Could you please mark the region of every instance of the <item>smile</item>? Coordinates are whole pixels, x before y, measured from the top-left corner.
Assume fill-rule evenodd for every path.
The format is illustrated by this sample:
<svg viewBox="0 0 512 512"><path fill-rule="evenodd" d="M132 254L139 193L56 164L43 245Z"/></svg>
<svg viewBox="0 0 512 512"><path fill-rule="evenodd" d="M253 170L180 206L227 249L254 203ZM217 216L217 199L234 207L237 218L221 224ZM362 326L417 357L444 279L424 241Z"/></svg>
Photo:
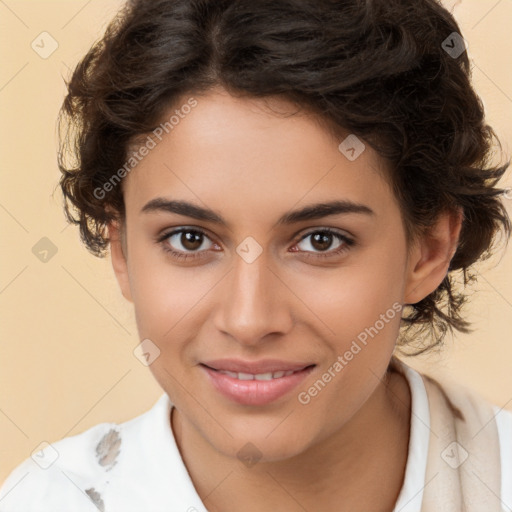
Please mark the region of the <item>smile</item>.
<svg viewBox="0 0 512 512"><path fill-rule="evenodd" d="M277 379L291 375L296 372L291 370L289 371L281 371L262 373L261 374L239 373L221 370L217 370L218 372L229 376L236 379L246 381L250 380L269 381L275 379Z"/></svg>
<svg viewBox="0 0 512 512"><path fill-rule="evenodd" d="M279 370L271 372L257 373L234 372L226 370L216 370L201 363L200 367L208 378L208 382L216 392L233 402L241 405L260 406L268 404L286 396L299 386L314 369L316 365L310 365L304 368L296 370Z"/></svg>

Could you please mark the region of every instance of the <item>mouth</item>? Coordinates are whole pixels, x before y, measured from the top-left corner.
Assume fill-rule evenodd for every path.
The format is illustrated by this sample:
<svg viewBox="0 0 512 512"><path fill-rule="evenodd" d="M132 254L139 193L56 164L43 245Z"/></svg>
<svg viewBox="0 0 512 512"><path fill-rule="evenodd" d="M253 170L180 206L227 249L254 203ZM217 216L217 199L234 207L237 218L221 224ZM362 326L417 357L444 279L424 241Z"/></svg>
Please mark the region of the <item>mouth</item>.
<svg viewBox="0 0 512 512"><path fill-rule="evenodd" d="M221 374L227 375L232 378L243 381L257 380L260 381L269 381L289 376L315 366L316 365L310 365L297 370L279 370L274 372L256 373L238 372L234 372L226 370L221 370L210 367L204 364L203 366Z"/></svg>
<svg viewBox="0 0 512 512"><path fill-rule="evenodd" d="M315 368L317 364L303 365L294 369L278 369L274 371L257 372L233 371L225 369L215 368L205 364L199 364L208 377L209 382L216 391L229 400L242 405L265 405L275 401L287 395L301 383Z"/></svg>

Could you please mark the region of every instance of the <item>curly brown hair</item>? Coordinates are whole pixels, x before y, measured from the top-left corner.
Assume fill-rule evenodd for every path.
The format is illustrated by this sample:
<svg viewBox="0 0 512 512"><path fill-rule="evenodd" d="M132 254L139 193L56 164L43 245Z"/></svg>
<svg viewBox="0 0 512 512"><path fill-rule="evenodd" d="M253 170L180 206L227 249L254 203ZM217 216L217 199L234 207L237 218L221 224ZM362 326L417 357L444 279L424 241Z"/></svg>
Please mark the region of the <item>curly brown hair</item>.
<svg viewBox="0 0 512 512"><path fill-rule="evenodd" d="M471 265L490 256L501 231L508 244L512 225L499 196L505 191L495 187L509 166L491 163L497 136L484 119L484 108L471 83L470 61L461 44L460 28L450 13L435 0L221 0L131 0L124 7L108 27L103 38L95 43L73 72L59 118L66 132L61 135L59 162L66 217L80 228L81 239L95 256L103 256L110 245L106 227L111 221L124 219L125 210L121 186L109 187L109 193L96 194L126 162L130 144L154 130L163 116L187 94L202 95L218 85L234 95L259 98L278 96L317 114L336 133L353 133L369 144L392 165L388 178L400 205L408 241L431 227L442 212L463 211L463 223L459 243L445 278L434 292L403 310L400 348L411 342L409 330L413 329L417 355L441 343L448 329L469 332L470 323L460 316L467 295L456 291L455 272L462 273L464 285L474 279Z"/></svg>

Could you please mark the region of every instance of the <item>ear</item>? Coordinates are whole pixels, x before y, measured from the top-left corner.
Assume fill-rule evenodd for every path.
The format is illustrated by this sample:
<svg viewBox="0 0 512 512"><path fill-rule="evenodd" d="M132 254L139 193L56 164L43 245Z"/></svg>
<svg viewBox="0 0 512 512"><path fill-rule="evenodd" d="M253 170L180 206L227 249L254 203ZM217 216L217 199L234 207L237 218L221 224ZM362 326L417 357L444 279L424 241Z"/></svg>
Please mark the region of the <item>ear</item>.
<svg viewBox="0 0 512 512"><path fill-rule="evenodd" d="M118 222L111 222L108 226L109 237L110 241L111 257L113 269L123 295L128 301L133 302L131 292L127 260L127 255L125 235Z"/></svg>
<svg viewBox="0 0 512 512"><path fill-rule="evenodd" d="M420 301L437 289L447 274L450 262L456 252L463 219L463 213L460 209L458 213L448 212L441 214L433 227L417 239L410 253L408 260L406 282L404 297L404 304L414 304Z"/></svg>

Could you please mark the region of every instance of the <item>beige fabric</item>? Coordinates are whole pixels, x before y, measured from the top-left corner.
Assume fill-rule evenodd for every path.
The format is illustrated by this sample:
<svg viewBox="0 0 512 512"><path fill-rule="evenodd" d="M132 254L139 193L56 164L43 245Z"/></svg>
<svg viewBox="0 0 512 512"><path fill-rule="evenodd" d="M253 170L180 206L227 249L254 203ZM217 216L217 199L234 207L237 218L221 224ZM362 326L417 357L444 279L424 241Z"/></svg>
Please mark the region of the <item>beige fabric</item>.
<svg viewBox="0 0 512 512"><path fill-rule="evenodd" d="M501 467L498 431L494 412L491 404L469 390L453 382L437 381L422 374L425 385L430 408L430 436L424 494L421 512L502 512L501 499Z"/></svg>

